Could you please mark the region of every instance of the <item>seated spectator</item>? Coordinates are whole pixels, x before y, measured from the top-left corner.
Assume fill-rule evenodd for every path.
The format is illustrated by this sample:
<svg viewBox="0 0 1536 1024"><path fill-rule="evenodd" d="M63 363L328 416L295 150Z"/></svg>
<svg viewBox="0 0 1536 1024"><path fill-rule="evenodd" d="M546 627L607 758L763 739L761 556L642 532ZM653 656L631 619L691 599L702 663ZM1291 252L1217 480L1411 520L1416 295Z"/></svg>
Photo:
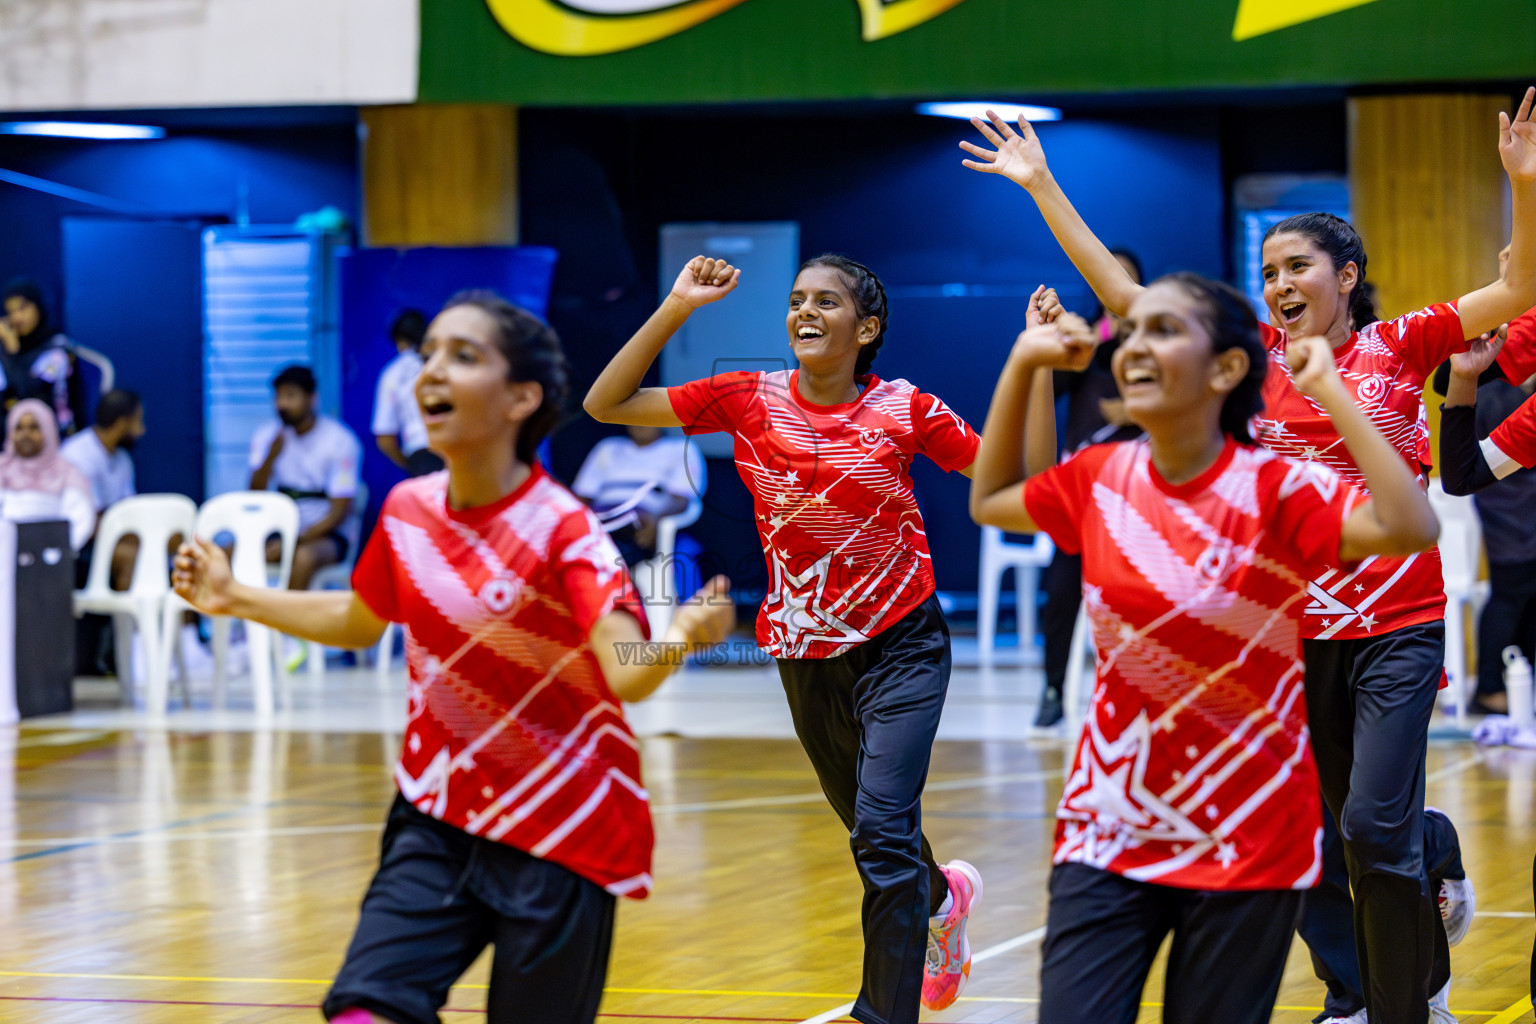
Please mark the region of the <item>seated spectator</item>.
<svg viewBox="0 0 1536 1024"><path fill-rule="evenodd" d="M136 393L116 389L103 395L97 405L94 426L66 439L60 453L80 471L89 485L98 527L106 508L136 493L134 465L129 452L145 432L141 402ZM77 673L103 676L116 669L110 616L86 614L78 620L76 633ZM110 586L119 591L129 590L139 549L138 537L130 534L120 538L111 555ZM89 577L90 564L94 556L95 537L79 551L75 586L84 588Z"/></svg>
<svg viewBox="0 0 1536 1024"><path fill-rule="evenodd" d="M134 392L118 389L103 395L97 406L95 425L67 439L61 447L61 454L79 470L89 484L92 501L98 520L109 506L136 493L134 464L129 452L145 432L141 401ZM122 538L113 553L112 584L115 589L128 589L137 552L137 537L130 535ZM88 564L89 553L82 550L82 562Z"/></svg>
<svg viewBox="0 0 1536 1024"><path fill-rule="evenodd" d="M613 436L600 441L587 456L571 489L591 506L608 529L628 565L634 565L655 553L657 520L685 510L694 495L703 493L705 486L705 466L697 448L681 436L665 436L660 428L630 425L626 437Z"/></svg>
<svg viewBox="0 0 1536 1024"><path fill-rule="evenodd" d="M306 590L316 570L346 558L348 541L342 530L351 512L357 487L362 445L348 426L315 412L316 380L307 366L294 365L285 368L272 380L278 420L264 425L253 434L250 452L251 490L277 490L292 497L298 505L300 530L290 578L290 589ZM268 560L276 563L280 557L280 546L275 542L269 547Z"/></svg>
<svg viewBox="0 0 1536 1024"><path fill-rule="evenodd" d="M88 483L77 468L61 455L57 425L47 405L37 399L23 399L12 407L6 419L7 436L0 457L0 518L16 522L64 520L69 522L70 546L78 552L93 535L96 519Z"/></svg>
<svg viewBox="0 0 1536 1024"><path fill-rule="evenodd" d="M418 352L427 326L426 317L418 310L408 309L398 315L391 326L390 334L399 354L385 366L378 380L372 427L378 449L393 462L414 477L442 469L444 464L441 458L427 448L426 432L415 394L415 385L423 364Z"/></svg>
<svg viewBox="0 0 1536 1024"><path fill-rule="evenodd" d="M5 316L0 319L0 392L8 408L20 399L31 398L42 400L51 408L60 432L66 436L73 434L84 421L84 392L70 338L52 328L43 295L37 283L26 277L8 282L3 291Z"/></svg>

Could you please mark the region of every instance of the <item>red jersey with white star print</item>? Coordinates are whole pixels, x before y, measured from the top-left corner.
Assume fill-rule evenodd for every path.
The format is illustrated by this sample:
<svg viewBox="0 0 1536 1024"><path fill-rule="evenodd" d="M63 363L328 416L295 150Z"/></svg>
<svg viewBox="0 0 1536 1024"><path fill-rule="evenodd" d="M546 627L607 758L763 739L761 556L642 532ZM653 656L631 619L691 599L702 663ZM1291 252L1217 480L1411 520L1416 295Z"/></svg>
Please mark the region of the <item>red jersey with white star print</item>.
<svg viewBox="0 0 1536 1024"><path fill-rule="evenodd" d="M1389 321L1372 323L1333 352L1340 376L1357 403L1384 438L1398 450L1423 485L1423 466L1433 463L1422 395L1424 380L1451 355L1467 348L1455 304L1437 304ZM1330 560L1313 579L1303 630L1307 639L1361 639L1443 618L1445 603L1439 548L1435 548L1404 558L1370 557L1348 572ZM1266 410L1258 423L1258 441L1281 454L1326 464L1353 486L1368 494L1366 483L1342 439L1322 408L1295 388L1285 357L1287 334L1269 325L1260 325L1271 358L1264 390Z"/></svg>
<svg viewBox="0 0 1536 1024"><path fill-rule="evenodd" d="M494 505L460 511L448 508L446 471L398 484L387 496L375 530L357 562L352 586L375 615L405 625L409 683L408 723L395 776L400 792L418 809L465 832L510 845L567 868L617 894L643 898L650 890L653 835L638 746L586 640L593 624L618 607L646 621L617 549L586 507L535 464L530 478Z"/></svg>
<svg viewBox="0 0 1536 1024"><path fill-rule="evenodd" d="M928 544L908 470L915 455L925 455L947 471L965 469L976 459L979 435L943 402L902 380L884 381L873 375L858 380L864 390L856 401L832 406L816 406L799 397L796 371L726 373L667 389L674 411L688 433L732 432L737 469L753 496L755 517L768 565L769 585L757 622L757 642L767 653L784 658L833 657L885 630L929 597L935 589Z"/></svg>
<svg viewBox="0 0 1536 1024"><path fill-rule="evenodd" d="M1320 869L1320 796L1307 726L1299 629L1309 573L1338 555L1342 525L1360 496L1326 466L1292 460L1229 440L1214 465L1180 486L1166 483L1153 465L1146 440L1092 446L1024 484L1024 506L1063 551L1081 554L1084 598L1097 653L1097 677L1089 714L1057 812L1055 863L1084 863L1140 881L1199 890L1288 889L1315 885Z"/></svg>

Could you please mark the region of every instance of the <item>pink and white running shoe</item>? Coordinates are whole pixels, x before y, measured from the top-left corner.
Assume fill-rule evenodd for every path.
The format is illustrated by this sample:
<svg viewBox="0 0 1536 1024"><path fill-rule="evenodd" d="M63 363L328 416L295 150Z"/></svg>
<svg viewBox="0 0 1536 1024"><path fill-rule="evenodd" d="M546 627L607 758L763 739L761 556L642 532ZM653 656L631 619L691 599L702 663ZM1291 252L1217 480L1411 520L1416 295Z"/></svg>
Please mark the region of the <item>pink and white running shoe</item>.
<svg viewBox="0 0 1536 1024"><path fill-rule="evenodd" d="M981 876L975 867L963 860L955 860L939 867L949 886L951 908L944 917L930 919L929 940L921 996L921 1004L931 1010L942 1010L954 1003L967 983L971 967L971 949L966 933L967 919L981 899L983 888Z"/></svg>

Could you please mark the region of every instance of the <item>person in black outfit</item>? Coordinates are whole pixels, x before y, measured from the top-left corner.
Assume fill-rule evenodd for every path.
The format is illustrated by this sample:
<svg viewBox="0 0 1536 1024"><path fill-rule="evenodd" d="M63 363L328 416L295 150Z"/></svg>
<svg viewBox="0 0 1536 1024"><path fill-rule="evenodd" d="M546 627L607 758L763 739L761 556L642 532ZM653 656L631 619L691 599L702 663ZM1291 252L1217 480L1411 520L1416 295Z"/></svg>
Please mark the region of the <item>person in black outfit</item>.
<svg viewBox="0 0 1536 1024"><path fill-rule="evenodd" d="M7 283L3 289L4 315L0 320L0 391L6 410L23 398L40 398L54 413L62 436L73 434L86 422L84 393L80 377L75 371L77 361L69 338L54 328L48 315L46 301L39 285L30 278L17 278Z"/></svg>
<svg viewBox="0 0 1536 1024"><path fill-rule="evenodd" d="M1055 395L1067 399L1065 423L1061 432L1064 453L1071 454L1088 445L1129 440L1142 432L1125 418L1123 404L1110 365L1117 343L1118 318L1101 307L1092 319L1095 333L1102 339L1088 368L1082 372L1056 371L1052 376ZM1072 638L1081 599L1081 558L1057 549L1041 581L1046 596L1041 618L1041 630L1044 640L1044 686L1034 725L1041 728L1055 726L1064 716L1062 697ZM1129 249L1111 250L1137 284L1143 279L1140 262Z"/></svg>

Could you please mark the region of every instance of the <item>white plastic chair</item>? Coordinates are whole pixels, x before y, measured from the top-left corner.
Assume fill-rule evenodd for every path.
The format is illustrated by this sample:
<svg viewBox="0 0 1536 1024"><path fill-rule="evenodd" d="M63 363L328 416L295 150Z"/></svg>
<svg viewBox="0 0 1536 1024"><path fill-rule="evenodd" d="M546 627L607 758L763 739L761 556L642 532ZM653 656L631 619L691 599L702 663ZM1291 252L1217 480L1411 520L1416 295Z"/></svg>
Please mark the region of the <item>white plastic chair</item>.
<svg viewBox="0 0 1536 1024"><path fill-rule="evenodd" d="M350 512L340 529L348 544L346 556L339 562L323 567L314 574L308 586L309 591L349 588L358 552L363 516L368 504L369 492L366 484L359 479ZM309 641L306 662L310 683L317 688L323 681L327 648Z"/></svg>
<svg viewBox="0 0 1536 1024"><path fill-rule="evenodd" d="M1439 544L1447 602L1445 622L1445 668L1449 684L1448 689L1458 726L1465 726L1471 681L1467 669L1468 642L1467 627L1468 612L1474 626L1490 593L1489 583L1478 578L1482 552L1481 524L1471 497L1446 494L1439 480L1431 480L1427 494L1441 525Z"/></svg>
<svg viewBox="0 0 1536 1024"><path fill-rule="evenodd" d="M1007 542L1001 529L984 525L981 529L980 561L978 587L978 648L980 664L986 667L992 663L994 650L1000 590L1004 572L1014 569L1018 628L1018 645L1022 656L1032 648L1037 626L1036 596L1040 571L1048 566L1054 555L1054 545L1045 533L1037 533L1030 544Z"/></svg>
<svg viewBox="0 0 1536 1024"><path fill-rule="evenodd" d="M168 706L168 660L160 657L161 621L171 591L166 555L171 540L178 535L189 538L194 528L196 505L190 498L177 494L132 495L110 506L99 521L85 589L74 592L74 614L94 613L112 615L118 675L127 694L136 694L152 712L163 714ZM116 591L111 588L111 571L114 553L122 537L137 536L139 548L128 591ZM132 649L135 628L144 647L147 680L134 679Z"/></svg>
<svg viewBox="0 0 1536 1024"><path fill-rule="evenodd" d="M675 593L676 538L679 530L696 522L702 511L701 496L691 495L685 509L675 514L661 517L656 521L656 554L634 566L631 575L646 612L652 638L660 641L669 627L671 619L679 602L689 596Z"/></svg>
<svg viewBox="0 0 1536 1024"><path fill-rule="evenodd" d="M210 498L198 511L194 527L197 537L210 542L223 532L233 535L232 574L236 580L249 586L287 588L298 532L298 509L294 501L282 493L266 491L236 491ZM288 679L273 632L259 623L245 623L256 713L263 718L271 717L275 709L274 674L287 700ZM215 704L223 707L227 682L230 621L227 617L213 617ZM186 603L173 595L166 603L162 626L161 655L168 675L170 657L180 649L176 641ZM281 556L275 580L269 580L265 551L267 538L275 534L281 539Z"/></svg>

